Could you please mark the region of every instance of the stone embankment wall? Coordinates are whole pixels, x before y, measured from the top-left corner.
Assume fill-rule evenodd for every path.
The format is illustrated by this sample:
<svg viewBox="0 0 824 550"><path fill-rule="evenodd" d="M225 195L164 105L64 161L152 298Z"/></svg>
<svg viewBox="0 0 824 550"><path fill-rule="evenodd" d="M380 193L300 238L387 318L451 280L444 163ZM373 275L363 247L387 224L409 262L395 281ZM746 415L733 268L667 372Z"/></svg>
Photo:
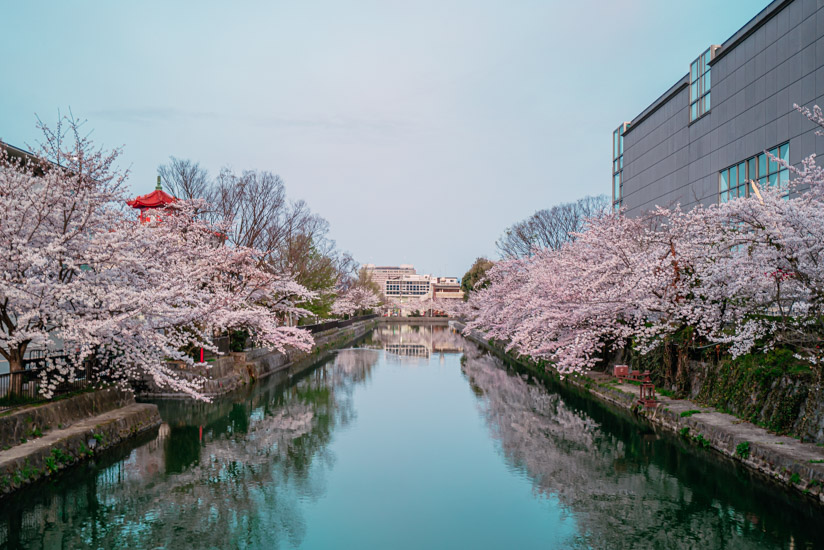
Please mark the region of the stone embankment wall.
<svg viewBox="0 0 824 550"><path fill-rule="evenodd" d="M0 493L6 494L43 477L49 476L68 466L92 456L125 440L158 427L161 421L157 406L150 404L137 404L131 392L110 388L78 395L42 405L17 409L0 417L0 437L3 443L0 452Z"/></svg>
<svg viewBox="0 0 824 550"><path fill-rule="evenodd" d="M824 448L813 443L803 443L794 438L769 432L764 428L692 401L658 396L659 405L648 409L637 405L638 387L630 384L619 384L613 377L600 373L590 373L584 376L568 376L562 379L553 369L539 365L527 358L511 356L485 339L482 333L473 331L465 336L477 344L508 361L515 363L542 381L547 381L571 391L589 396L617 408L634 412L639 419L677 434L685 440L707 449L712 449L785 486L824 505ZM768 392L775 401L782 395L791 395L799 390L800 382L787 382L782 376L768 385ZM707 377L693 389L697 395L719 383ZM459 331L463 330L464 324L451 321L450 326ZM762 403L769 416L769 403Z"/></svg>
<svg viewBox="0 0 824 550"><path fill-rule="evenodd" d="M689 365L690 399L734 415L744 420L778 433L789 434L819 444L824 444L824 392L813 391L814 386L813 375L809 370L788 371L778 366L763 365L753 368L734 362L714 363L691 361Z"/></svg>
<svg viewBox="0 0 824 550"><path fill-rule="evenodd" d="M209 397L214 397L227 394L239 388L276 373L303 367L321 360L327 353L347 345L363 336L377 324L377 319L371 319L340 328L335 328L314 335L315 345L310 353L296 352L285 354L264 349L252 349L219 358L208 367L180 370L179 374L186 379L203 381L202 392ZM185 394L170 391L166 388L159 387L150 380L146 380L146 389L138 392L140 397L157 398L186 398Z"/></svg>

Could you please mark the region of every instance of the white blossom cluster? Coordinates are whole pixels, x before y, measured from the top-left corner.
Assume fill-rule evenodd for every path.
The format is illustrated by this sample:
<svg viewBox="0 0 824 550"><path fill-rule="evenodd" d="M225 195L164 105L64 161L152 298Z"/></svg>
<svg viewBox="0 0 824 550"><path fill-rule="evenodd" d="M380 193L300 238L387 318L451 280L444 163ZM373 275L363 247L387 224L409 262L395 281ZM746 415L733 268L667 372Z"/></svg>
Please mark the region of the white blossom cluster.
<svg viewBox="0 0 824 550"><path fill-rule="evenodd" d="M592 368L604 351L632 344L643 353L657 347L663 338L685 328L692 329L695 338L727 350L733 357L778 346L787 347L812 364L820 364L824 324L824 172L811 156L798 167L787 166L794 176L787 190L760 186L751 181L751 195L711 206L699 206L685 212L680 207L660 208L636 219L613 213L588 221L586 230L558 250L539 250L530 258L502 260L488 273L492 285L473 293L464 313L469 319L467 330L480 330L519 353L549 360L564 374ZM801 110L813 123L824 124L820 109Z"/></svg>
<svg viewBox="0 0 824 550"><path fill-rule="evenodd" d="M118 380L149 376L158 384L199 398L198 384L181 377L168 361L193 362L186 351L200 347L216 351L212 338L231 329L246 329L260 345L283 351L289 348L311 350L312 336L297 328L281 326L280 319L299 310L292 305L312 298L313 294L290 278L275 275L261 260L261 250L223 244L232 227L210 223L197 216L198 201L178 201L146 223L138 223L133 212L125 208L124 174L114 167L120 151L104 152L95 148L72 119L66 132L61 124L54 132L44 127L46 145L33 159L21 161L0 152L0 302L0 354L9 362L12 371L20 370L28 347L45 348L60 340L70 360L51 363L51 372L44 374L41 389L47 396L63 381L75 378L77 366L93 355L109 377Z"/></svg>

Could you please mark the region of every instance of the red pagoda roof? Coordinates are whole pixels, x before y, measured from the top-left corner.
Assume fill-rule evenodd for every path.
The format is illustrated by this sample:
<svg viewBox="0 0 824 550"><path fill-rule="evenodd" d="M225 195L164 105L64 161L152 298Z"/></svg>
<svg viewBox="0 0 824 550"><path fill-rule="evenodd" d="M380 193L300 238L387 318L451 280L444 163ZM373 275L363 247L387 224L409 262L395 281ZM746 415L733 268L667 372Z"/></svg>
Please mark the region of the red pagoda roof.
<svg viewBox="0 0 824 550"><path fill-rule="evenodd" d="M160 189L156 189L150 193L142 196L139 196L133 200L127 202L128 205L133 208L156 208L171 204L179 200Z"/></svg>

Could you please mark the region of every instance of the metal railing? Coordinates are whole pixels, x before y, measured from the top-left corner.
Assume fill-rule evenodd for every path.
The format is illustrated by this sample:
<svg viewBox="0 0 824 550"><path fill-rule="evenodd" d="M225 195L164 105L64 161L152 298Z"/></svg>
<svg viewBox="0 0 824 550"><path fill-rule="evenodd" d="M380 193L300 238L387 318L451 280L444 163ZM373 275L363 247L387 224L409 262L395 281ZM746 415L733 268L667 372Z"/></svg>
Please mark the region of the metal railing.
<svg viewBox="0 0 824 550"><path fill-rule="evenodd" d="M55 373L47 368L47 361L70 362L68 354L54 354L48 356L44 353L36 353L23 360L24 370L0 374L0 411L23 404L36 403L48 400L61 395L85 389L99 383L107 383L101 377L96 374L97 364L93 358L86 359L79 367L72 367L73 377L69 380L63 380L56 382L50 398L45 398L41 392L41 385L54 380Z"/></svg>

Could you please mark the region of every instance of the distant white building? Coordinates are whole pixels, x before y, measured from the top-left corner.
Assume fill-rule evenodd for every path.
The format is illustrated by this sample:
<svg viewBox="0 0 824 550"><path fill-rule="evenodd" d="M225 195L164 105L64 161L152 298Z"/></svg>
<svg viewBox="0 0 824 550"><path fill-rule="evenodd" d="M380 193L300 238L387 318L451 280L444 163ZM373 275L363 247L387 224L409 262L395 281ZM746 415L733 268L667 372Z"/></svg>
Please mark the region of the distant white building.
<svg viewBox="0 0 824 550"><path fill-rule="evenodd" d="M419 299L462 299L463 295L460 286L460 280L455 277L437 277L426 274L417 274L413 265L403 264L399 266L377 266L367 263L364 267L370 275L373 281L377 283L383 291L386 297L404 302Z"/></svg>
<svg viewBox="0 0 824 550"><path fill-rule="evenodd" d="M371 277L373 281L379 285L382 290L384 290L386 281L390 279L397 279L405 275L415 275L416 273L414 266L407 264L403 264L399 266L376 266L373 264L365 264L364 268Z"/></svg>
<svg viewBox="0 0 824 550"><path fill-rule="evenodd" d="M414 275L403 275L397 278L387 279L384 285L384 293L388 298L405 299L421 299L430 297L431 293L431 281L432 279L430 275Z"/></svg>

